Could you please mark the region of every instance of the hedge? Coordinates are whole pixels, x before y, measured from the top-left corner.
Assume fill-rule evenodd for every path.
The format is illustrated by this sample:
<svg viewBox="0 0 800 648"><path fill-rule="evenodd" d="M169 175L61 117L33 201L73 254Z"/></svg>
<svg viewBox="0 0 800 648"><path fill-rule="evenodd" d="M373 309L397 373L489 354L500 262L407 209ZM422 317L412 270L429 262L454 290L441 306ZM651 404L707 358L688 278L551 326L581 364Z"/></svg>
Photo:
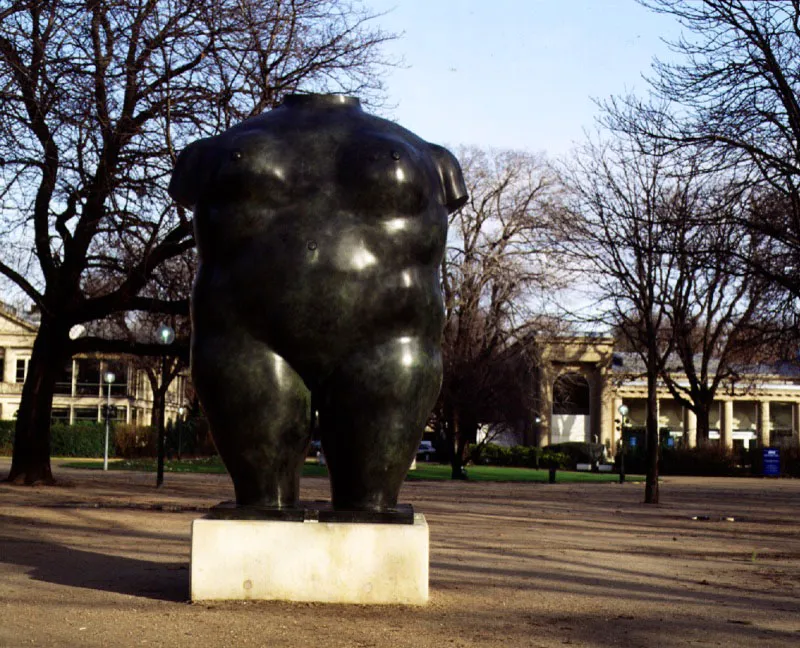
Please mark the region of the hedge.
<svg viewBox="0 0 800 648"><path fill-rule="evenodd" d="M476 464L487 465L538 468L551 468L566 469L570 467L571 460L568 454L553 451L548 448L542 448L527 446L518 446L506 447L493 444L475 445L471 450L471 460Z"/></svg>
<svg viewBox="0 0 800 648"><path fill-rule="evenodd" d="M54 422L51 426L51 456L100 458L104 455L105 424L100 422L84 422L71 425L66 423ZM157 435L155 429L149 426L139 426L122 423L112 423L109 440L109 456L127 458L156 457ZM182 456L211 456L217 454L206 425L200 423L186 422L182 424L180 439ZM13 442L16 420L0 420L0 455L11 455L13 448ZM178 433L174 426L168 424L165 431L167 456L177 455L178 443Z"/></svg>
<svg viewBox="0 0 800 648"><path fill-rule="evenodd" d="M84 422L71 425L64 423L54 422L51 426L51 456L78 457L88 457L99 458L104 456L105 424L98 422ZM0 454L11 454L13 447L13 440L15 421L11 420L0 421ZM110 457L115 455L114 448L113 425L109 441L110 445L109 450Z"/></svg>
<svg viewBox="0 0 800 648"><path fill-rule="evenodd" d="M51 428L51 456L77 457L102 457L104 452L105 424L97 422L85 422L71 425L63 423L52 423ZM113 440L110 438L110 454L113 454Z"/></svg>
<svg viewBox="0 0 800 648"><path fill-rule="evenodd" d="M598 463L605 458L606 449L604 445L599 443L577 442L564 442L557 444L551 444L545 448L551 452L555 452L562 453L568 456L570 460L570 468L575 469L578 463Z"/></svg>
<svg viewBox="0 0 800 648"><path fill-rule="evenodd" d="M672 475L701 476L758 476L762 474L761 458L763 453L760 448L738 451L720 448L717 444L693 448L681 447L660 447L659 474L666 476ZM781 464L781 474L785 476L800 477L800 450L796 447L780 447ZM643 473L647 470L644 445L626 449L625 458L625 470L629 473ZM619 469L619 454L614 465Z"/></svg>
<svg viewBox="0 0 800 648"><path fill-rule="evenodd" d="M717 476L737 475L745 472L744 465L744 457L730 451L713 446L691 448L661 448L660 473L666 475Z"/></svg>

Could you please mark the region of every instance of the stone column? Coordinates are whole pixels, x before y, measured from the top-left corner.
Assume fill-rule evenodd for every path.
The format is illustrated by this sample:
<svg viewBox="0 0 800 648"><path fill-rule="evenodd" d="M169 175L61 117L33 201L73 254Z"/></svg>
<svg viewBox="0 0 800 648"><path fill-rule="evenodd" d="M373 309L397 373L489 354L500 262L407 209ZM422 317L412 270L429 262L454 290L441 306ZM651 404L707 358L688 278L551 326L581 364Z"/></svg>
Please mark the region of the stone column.
<svg viewBox="0 0 800 648"><path fill-rule="evenodd" d="M588 441L592 443L596 442L601 444L603 436L602 424L603 412L601 381L598 370L595 368L585 376L589 384L590 408Z"/></svg>
<svg viewBox="0 0 800 648"><path fill-rule="evenodd" d="M722 404L720 426L720 447L730 449L733 447L732 431L733 431L733 401L729 399L723 401Z"/></svg>
<svg viewBox="0 0 800 648"><path fill-rule="evenodd" d="M541 375L540 396L540 417L538 447L545 447L551 444L551 436L553 405L553 377L549 367L543 367Z"/></svg>
<svg viewBox="0 0 800 648"><path fill-rule="evenodd" d="M767 400L758 401L757 424L757 431L758 443L760 448L768 447L770 442L770 402Z"/></svg>
<svg viewBox="0 0 800 648"><path fill-rule="evenodd" d="M689 448L695 448L697 444L697 422L696 415L689 407L683 407L683 423L684 441Z"/></svg>

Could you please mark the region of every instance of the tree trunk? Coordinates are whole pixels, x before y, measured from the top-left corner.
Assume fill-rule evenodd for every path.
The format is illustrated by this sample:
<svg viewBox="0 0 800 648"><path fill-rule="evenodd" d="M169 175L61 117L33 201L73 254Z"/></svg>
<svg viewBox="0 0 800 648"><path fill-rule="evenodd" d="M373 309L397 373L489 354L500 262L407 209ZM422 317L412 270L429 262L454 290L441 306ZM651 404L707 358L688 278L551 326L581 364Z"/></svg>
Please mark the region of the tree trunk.
<svg viewBox="0 0 800 648"><path fill-rule="evenodd" d="M659 500L658 469L658 459L660 442L657 409L658 405L657 392L657 374L655 370L656 364L655 352L652 348L648 353L647 400L646 441L646 472L645 503L652 504L657 504Z"/></svg>
<svg viewBox="0 0 800 648"><path fill-rule="evenodd" d="M22 394L16 422L11 470L8 477L9 482L28 485L44 483L54 484L50 462L50 432L52 403L57 376L67 354L69 325L55 323L51 318L43 318L34 343Z"/></svg>
<svg viewBox="0 0 800 648"><path fill-rule="evenodd" d="M464 469L464 454L466 445L465 436L462 429L462 423L460 413L457 408L448 405L446 414L447 422L447 426L448 448L450 452L451 474L451 479L458 480L466 479L466 473Z"/></svg>
<svg viewBox="0 0 800 648"><path fill-rule="evenodd" d="M165 403L166 401L165 394L160 388L153 390L153 408L151 414L151 425L154 430L158 429L160 425L160 421L163 420L161 413L165 408Z"/></svg>
<svg viewBox="0 0 800 648"><path fill-rule="evenodd" d="M158 369L147 370L146 373L150 386L153 397L153 408L151 412L151 425L154 429L158 429L163 418L160 412L165 411L166 405L166 395L172 380L166 368L166 357L159 360Z"/></svg>
<svg viewBox="0 0 800 648"><path fill-rule="evenodd" d="M709 444L709 431L710 425L709 420L710 410L710 403L697 403L698 406L696 412L696 443L697 447L703 447Z"/></svg>

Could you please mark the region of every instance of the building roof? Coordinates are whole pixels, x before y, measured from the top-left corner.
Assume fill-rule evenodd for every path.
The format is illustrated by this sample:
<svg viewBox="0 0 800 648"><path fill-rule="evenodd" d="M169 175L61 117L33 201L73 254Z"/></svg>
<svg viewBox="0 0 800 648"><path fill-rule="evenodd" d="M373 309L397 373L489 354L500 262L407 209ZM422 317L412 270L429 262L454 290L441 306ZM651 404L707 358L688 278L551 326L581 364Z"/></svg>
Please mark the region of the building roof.
<svg viewBox="0 0 800 648"><path fill-rule="evenodd" d="M736 372L744 376L778 376L784 378L800 378L800 362L778 361L773 363L762 363L735 365L731 366ZM619 374L646 374L645 363L639 354L634 352L624 352L614 351L612 365L612 372ZM671 373L684 373L680 361L677 357L671 357L668 363L668 367ZM714 374L718 368L718 362L715 358L709 362L709 373ZM695 357L695 366L699 372L700 366L700 355Z"/></svg>
<svg viewBox="0 0 800 648"><path fill-rule="evenodd" d="M38 327L37 324L27 319L23 313L18 309L4 302L0 301L0 317L13 324L24 329L27 332L34 333L38 331Z"/></svg>

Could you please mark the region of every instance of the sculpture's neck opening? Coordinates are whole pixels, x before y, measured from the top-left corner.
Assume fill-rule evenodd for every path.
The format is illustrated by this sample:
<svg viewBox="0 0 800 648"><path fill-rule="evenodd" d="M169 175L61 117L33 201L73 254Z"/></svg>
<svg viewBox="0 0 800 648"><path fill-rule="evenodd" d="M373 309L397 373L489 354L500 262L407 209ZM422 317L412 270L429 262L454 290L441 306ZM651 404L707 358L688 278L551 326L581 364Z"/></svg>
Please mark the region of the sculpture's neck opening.
<svg viewBox="0 0 800 648"><path fill-rule="evenodd" d="M289 94L283 98L282 105L293 108L314 108L331 107L329 108L343 107L360 108L361 104L359 98L338 94Z"/></svg>

